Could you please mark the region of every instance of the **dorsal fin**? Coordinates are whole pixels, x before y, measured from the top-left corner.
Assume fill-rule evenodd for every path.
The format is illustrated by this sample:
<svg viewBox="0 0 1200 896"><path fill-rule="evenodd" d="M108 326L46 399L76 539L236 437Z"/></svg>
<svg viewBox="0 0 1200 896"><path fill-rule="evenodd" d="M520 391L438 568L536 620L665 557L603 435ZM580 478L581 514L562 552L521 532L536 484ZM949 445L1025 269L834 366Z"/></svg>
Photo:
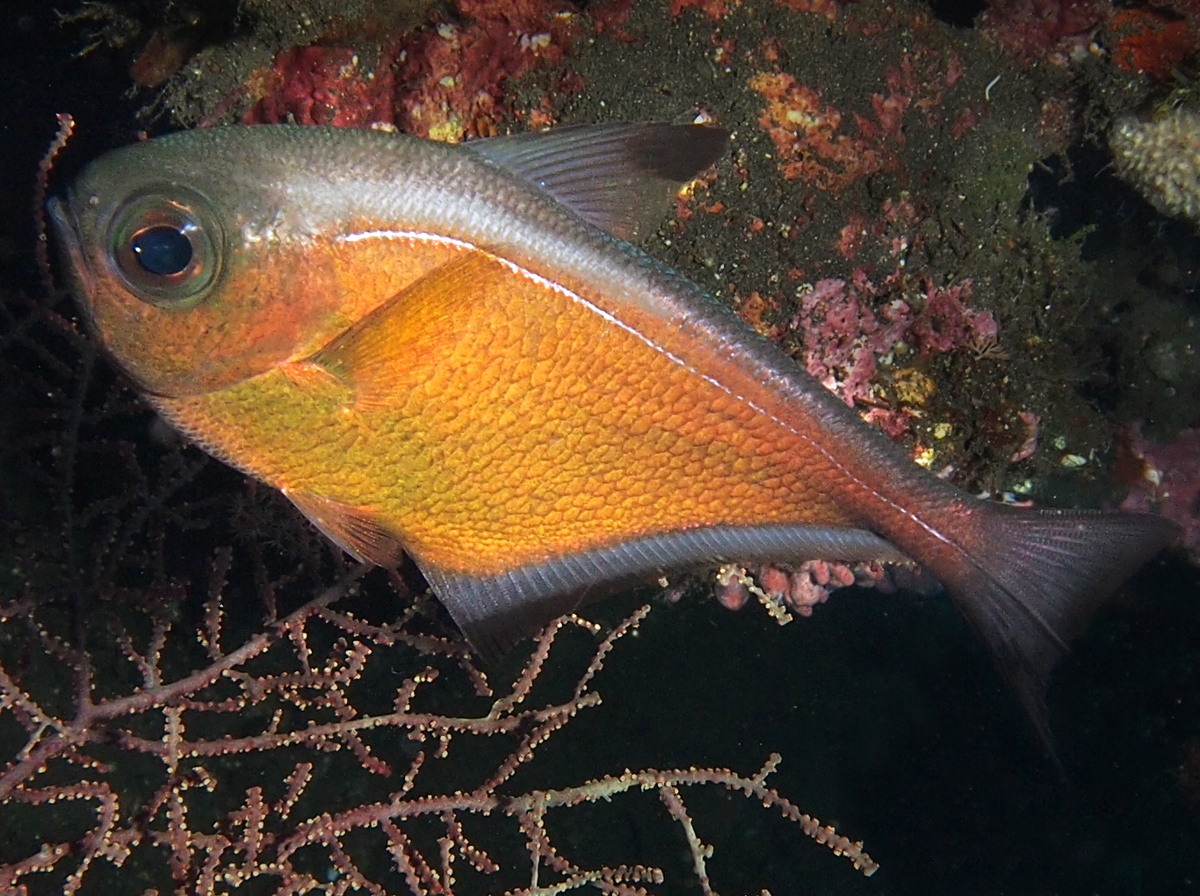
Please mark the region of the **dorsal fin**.
<svg viewBox="0 0 1200 896"><path fill-rule="evenodd" d="M702 172L722 155L728 143L728 133L721 128L699 125L674 125L663 123L616 123L565 127L539 132L470 141L463 146L566 204L588 222L625 240L637 236L640 228L663 213L673 191Z"/></svg>

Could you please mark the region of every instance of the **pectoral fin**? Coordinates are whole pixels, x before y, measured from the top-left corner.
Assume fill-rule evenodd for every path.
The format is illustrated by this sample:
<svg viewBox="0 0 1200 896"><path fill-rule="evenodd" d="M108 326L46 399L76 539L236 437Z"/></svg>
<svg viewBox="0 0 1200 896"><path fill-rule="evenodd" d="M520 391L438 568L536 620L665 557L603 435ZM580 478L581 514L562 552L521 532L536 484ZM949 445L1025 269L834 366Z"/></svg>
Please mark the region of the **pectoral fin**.
<svg viewBox="0 0 1200 896"><path fill-rule="evenodd" d="M307 361L284 364L279 370L291 385L310 400L332 407L343 407L352 401L352 395L346 384L323 366Z"/></svg>
<svg viewBox="0 0 1200 896"><path fill-rule="evenodd" d="M465 309L492 290L505 289L504 279L511 274L493 257L476 250L464 250L455 259L421 278L387 301L309 359L310 364L319 365L351 390L354 406L359 409L377 409L395 405L399 377L427 359L442 355L457 340L466 318Z"/></svg>

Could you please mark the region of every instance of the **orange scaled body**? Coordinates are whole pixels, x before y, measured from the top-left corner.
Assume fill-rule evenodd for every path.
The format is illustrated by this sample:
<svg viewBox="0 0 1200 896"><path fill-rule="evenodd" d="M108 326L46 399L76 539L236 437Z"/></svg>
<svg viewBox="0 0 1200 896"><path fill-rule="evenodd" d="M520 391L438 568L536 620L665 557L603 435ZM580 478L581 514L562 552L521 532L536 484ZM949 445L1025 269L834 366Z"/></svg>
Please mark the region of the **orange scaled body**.
<svg viewBox="0 0 1200 896"><path fill-rule="evenodd" d="M161 401L167 415L287 494L321 496L358 509L389 532L403 533L402 545L422 560L449 570L484 574L641 535L702 525L786 522L848 525L852 520L820 486L824 470L805 442L746 398L768 399L727 358L699 357L684 344L689 335L651 319L614 322L605 312L603 295L582 296L480 251L398 239L388 248L399 257L434 256L445 266L435 275L418 282L329 349L213 394ZM238 440L239 420L256 419L251 443Z"/></svg>

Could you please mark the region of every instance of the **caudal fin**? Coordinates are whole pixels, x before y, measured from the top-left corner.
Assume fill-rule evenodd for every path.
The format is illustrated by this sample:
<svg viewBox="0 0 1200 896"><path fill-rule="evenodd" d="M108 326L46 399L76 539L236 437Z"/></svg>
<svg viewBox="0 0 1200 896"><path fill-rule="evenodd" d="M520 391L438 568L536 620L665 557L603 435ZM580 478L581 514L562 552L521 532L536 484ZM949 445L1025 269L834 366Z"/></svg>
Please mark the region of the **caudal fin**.
<svg viewBox="0 0 1200 896"><path fill-rule="evenodd" d="M1096 511L1059 511L986 504L973 508L971 523L960 542L969 555L967 562L944 580L957 604L987 642L1001 670L1018 695L1048 750L1052 742L1043 699L1048 675L1072 639L1081 632L1101 602L1142 565L1171 542L1179 531L1173 522L1154 515Z"/></svg>

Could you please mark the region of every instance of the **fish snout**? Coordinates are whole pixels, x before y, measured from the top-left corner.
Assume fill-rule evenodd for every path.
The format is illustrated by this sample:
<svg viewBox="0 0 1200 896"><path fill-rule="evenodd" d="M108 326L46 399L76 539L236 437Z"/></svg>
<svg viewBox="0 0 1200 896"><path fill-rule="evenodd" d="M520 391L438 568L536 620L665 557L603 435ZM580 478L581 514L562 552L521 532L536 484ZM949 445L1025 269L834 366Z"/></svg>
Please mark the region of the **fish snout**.
<svg viewBox="0 0 1200 896"><path fill-rule="evenodd" d="M47 201L46 208L57 247L57 255L62 269L62 277L80 305L90 314L90 298L93 294L94 284L86 258L76 216L72 210L72 198L69 192L67 198L52 197Z"/></svg>

